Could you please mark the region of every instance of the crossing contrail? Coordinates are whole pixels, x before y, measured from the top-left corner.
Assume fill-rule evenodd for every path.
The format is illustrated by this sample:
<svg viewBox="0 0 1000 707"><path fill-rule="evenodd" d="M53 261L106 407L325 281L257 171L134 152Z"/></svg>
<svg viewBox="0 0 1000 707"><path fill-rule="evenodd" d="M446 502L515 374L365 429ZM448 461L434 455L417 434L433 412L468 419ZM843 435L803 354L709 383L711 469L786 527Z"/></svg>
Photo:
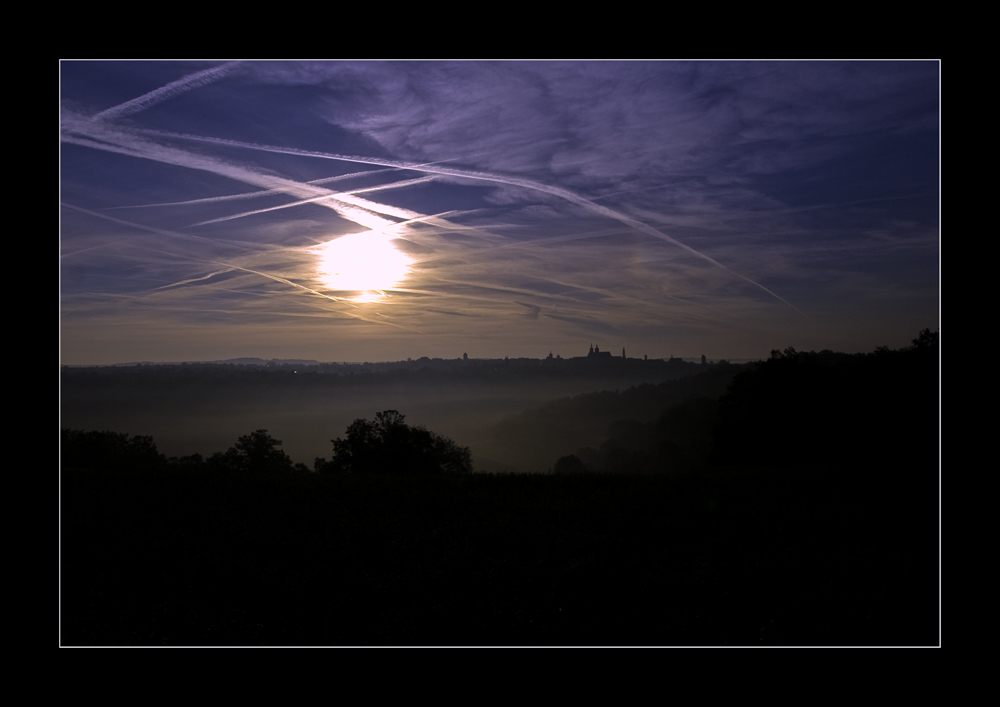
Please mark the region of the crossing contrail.
<svg viewBox="0 0 1000 707"><path fill-rule="evenodd" d="M318 196L285 204L217 218L193 224L193 226L201 226L306 204L323 202L329 200L336 202L340 202L373 212L407 219L412 221L428 217L413 211L390 206L353 196L357 193L388 189L398 186L407 186L416 183L424 183L437 177L426 177L382 186ZM385 224L378 226L368 226L374 230L378 230L394 225L394 222L383 220ZM343 209L350 209L350 206L339 206ZM368 217L373 224L379 223Z"/></svg>
<svg viewBox="0 0 1000 707"><path fill-rule="evenodd" d="M106 124L64 111L61 138L63 142L209 172L302 199L336 196L337 192L322 187L263 173L211 157L189 153L179 149L165 146L137 137L127 132L114 129ZM322 199L317 202L332 209L340 216L367 228L376 229L390 226L394 223L385 219L362 207L349 205L344 202L373 204L359 197L346 197L340 201ZM401 218L412 217L400 213Z"/></svg>
<svg viewBox="0 0 1000 707"><path fill-rule="evenodd" d="M226 145L261 151L392 167L443 175L505 184L547 193L558 197L628 226L636 230L669 243L693 255L758 288L786 305L808 320L814 321L792 304L760 283L731 269L727 266L649 225L565 189L530 180L485 172L442 167L436 164L416 163L380 158L353 156L257 144L225 139L149 130L144 129L143 133L172 138Z"/></svg>
<svg viewBox="0 0 1000 707"><path fill-rule="evenodd" d="M267 190L228 195L187 200L183 201L109 207L103 210L117 210L191 205L224 202L238 200L246 200L285 193L277 188ZM396 168L384 169L364 171L307 181L306 184L319 185L364 176L399 170ZM353 190L344 193L352 194L409 186L413 184L422 183L434 180L437 177L422 177L417 179L405 180L384 185Z"/></svg>
<svg viewBox="0 0 1000 707"><path fill-rule="evenodd" d="M241 266L233 263L229 263L216 260L205 260L205 262L232 270L244 272L287 285L324 299L341 304L347 304L352 307L347 300L329 295L283 277ZM179 234L163 229L128 222L63 202L62 206L106 220L162 235L187 239L208 240L203 238ZM422 333L418 330L385 319L385 317L378 319L338 309L338 313L367 322L395 327L417 333Z"/></svg>

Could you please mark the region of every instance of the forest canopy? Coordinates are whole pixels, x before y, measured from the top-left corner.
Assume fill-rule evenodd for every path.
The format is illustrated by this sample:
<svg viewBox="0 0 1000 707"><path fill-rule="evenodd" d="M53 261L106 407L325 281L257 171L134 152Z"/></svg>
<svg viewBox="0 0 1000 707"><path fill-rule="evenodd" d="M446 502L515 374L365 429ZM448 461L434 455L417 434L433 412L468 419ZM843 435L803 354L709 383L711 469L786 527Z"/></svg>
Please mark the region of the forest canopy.
<svg viewBox="0 0 1000 707"><path fill-rule="evenodd" d="M329 463L324 459L316 459L314 469L323 473L358 473L362 474L383 473L427 474L436 473L470 473L473 469L470 449L456 444L451 440L428 430L422 426L410 426L405 423L405 416L393 409L376 413L374 420L357 419L347 428L346 437L333 439L333 458Z"/></svg>

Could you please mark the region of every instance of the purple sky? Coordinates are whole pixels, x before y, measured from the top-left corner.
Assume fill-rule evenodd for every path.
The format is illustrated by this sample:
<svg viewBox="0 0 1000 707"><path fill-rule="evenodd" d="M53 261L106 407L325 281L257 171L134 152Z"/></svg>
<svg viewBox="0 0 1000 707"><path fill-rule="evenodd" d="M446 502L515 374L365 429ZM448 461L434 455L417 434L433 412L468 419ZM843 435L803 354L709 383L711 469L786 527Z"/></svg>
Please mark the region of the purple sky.
<svg viewBox="0 0 1000 707"><path fill-rule="evenodd" d="M584 355L590 345L652 357L760 358L774 348L855 351L904 347L923 328L939 328L940 63L936 61L848 62L173 62L61 61L61 347L63 364L209 360L248 356L358 362L430 357Z"/></svg>

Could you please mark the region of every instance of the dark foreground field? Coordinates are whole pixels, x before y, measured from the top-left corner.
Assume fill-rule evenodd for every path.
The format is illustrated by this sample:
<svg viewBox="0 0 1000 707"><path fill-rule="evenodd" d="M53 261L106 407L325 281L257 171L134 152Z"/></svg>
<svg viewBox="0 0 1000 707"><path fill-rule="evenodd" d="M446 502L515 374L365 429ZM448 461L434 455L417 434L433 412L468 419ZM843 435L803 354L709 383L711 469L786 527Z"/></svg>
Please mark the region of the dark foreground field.
<svg viewBox="0 0 1000 707"><path fill-rule="evenodd" d="M880 469L718 469L693 477L584 474L561 476L324 476L306 473L276 477L171 470L143 473L63 470L62 489L60 643L68 645L939 645L938 484L936 470Z"/></svg>

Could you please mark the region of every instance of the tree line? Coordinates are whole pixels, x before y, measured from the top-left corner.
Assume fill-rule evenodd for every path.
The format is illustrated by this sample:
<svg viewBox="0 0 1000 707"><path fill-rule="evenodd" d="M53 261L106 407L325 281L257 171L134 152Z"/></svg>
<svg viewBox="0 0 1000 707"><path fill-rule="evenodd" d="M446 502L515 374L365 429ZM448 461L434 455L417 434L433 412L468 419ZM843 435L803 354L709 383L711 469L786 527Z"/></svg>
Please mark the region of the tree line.
<svg viewBox="0 0 1000 707"><path fill-rule="evenodd" d="M301 463L293 463L288 454L281 449L282 441L271 436L266 429L259 429L240 437L226 452L217 452L206 459L199 454L168 458L158 451L152 437L107 431L85 431L63 428L61 434L61 460L63 469L97 469L109 471L154 471L180 467L253 474L277 475L298 473L347 474L407 473L411 474L454 473L472 473L471 450L423 427L407 425L404 416L394 409L376 413L375 420L357 419L347 428L345 437L331 440L333 451L332 459L316 458L312 469Z"/></svg>
<svg viewBox="0 0 1000 707"><path fill-rule="evenodd" d="M725 394L715 398L696 394L666 409L655 423L621 420L610 426L606 440L597 447L585 447L558 459L553 470L558 473L591 471L614 472L695 472L710 467L740 466L807 467L836 465L846 468L881 466L902 469L937 469L940 416L939 333L924 329L908 348L893 350L880 346L873 353L799 352L792 348L772 351L769 359L752 364L732 377Z"/></svg>
<svg viewBox="0 0 1000 707"><path fill-rule="evenodd" d="M774 350L769 359L740 368L734 375L723 368L699 374L707 383L686 388L699 393L670 405L654 423L626 419L613 422L603 443L557 459L552 471L559 473L591 471L661 473L697 471L712 466L810 466L840 464L937 468L940 415L939 366L939 333L924 329L908 348L893 351L883 346L868 354ZM183 467L258 474L316 473L321 475L402 473L415 475L472 473L471 450L421 426L409 425L397 410L378 412L373 420L357 419L348 426L344 437L332 438L332 458L315 458L312 468L292 460L265 428L240 437L230 449L204 458L199 454L169 459L158 451L152 437L105 432L62 429L61 456L63 469L147 470ZM703 395L732 375L724 394Z"/></svg>

